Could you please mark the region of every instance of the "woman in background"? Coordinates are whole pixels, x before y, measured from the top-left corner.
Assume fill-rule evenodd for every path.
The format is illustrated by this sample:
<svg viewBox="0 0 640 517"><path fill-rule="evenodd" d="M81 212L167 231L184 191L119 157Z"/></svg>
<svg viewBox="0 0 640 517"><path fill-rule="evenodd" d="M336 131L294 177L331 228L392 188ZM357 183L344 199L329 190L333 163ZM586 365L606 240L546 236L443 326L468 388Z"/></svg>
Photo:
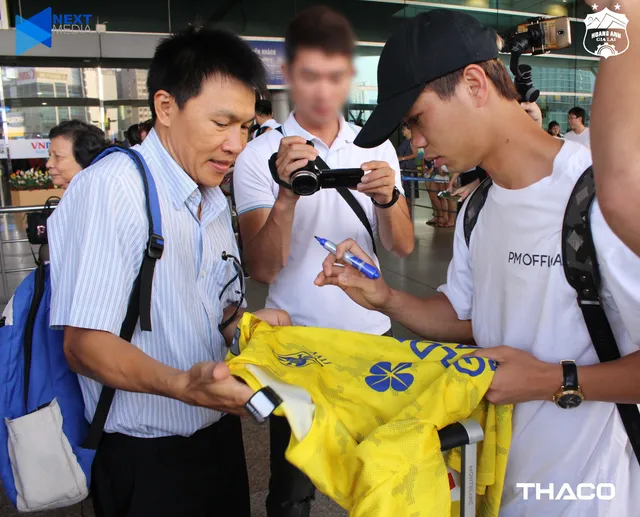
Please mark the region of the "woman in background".
<svg viewBox="0 0 640 517"><path fill-rule="evenodd" d="M94 158L106 147L105 133L97 127L78 120L69 120L61 123L50 131L49 136L50 141L49 152L49 158L46 164L54 185L65 190L73 178L80 171L89 166Z"/></svg>
<svg viewBox="0 0 640 517"><path fill-rule="evenodd" d="M97 127L78 120L71 120L63 122L51 129L49 136L50 141L49 152L49 158L46 165L54 185L65 190L77 173L90 165L93 160L107 145L104 132ZM39 260L42 263L49 261L49 254L48 243L40 245Z"/></svg>

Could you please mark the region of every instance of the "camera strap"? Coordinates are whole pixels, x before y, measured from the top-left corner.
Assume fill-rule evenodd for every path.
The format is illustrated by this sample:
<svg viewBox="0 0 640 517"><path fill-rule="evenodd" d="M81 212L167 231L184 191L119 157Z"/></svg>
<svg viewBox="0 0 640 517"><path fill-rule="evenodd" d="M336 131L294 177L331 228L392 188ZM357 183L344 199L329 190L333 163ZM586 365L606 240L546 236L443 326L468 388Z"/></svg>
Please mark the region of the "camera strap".
<svg viewBox="0 0 640 517"><path fill-rule="evenodd" d="M370 222L362 206L352 193L348 188L336 188L336 190L349 206L358 218L367 231L371 239L374 254L377 256L377 249L373 232ZM318 166L323 169L330 169L326 163L318 156L315 161Z"/></svg>
<svg viewBox="0 0 640 517"><path fill-rule="evenodd" d="M337 188L335 189L349 206L358 218L367 231L371 239L374 254L377 256L377 249L373 232L370 222L362 206L358 201L350 190L346 188ZM279 186L291 190L291 185L281 179L278 173L276 164L277 152L272 154L269 160L269 168L272 178ZM319 156L314 160L319 169L331 169ZM284 136L284 134L281 126L275 129Z"/></svg>

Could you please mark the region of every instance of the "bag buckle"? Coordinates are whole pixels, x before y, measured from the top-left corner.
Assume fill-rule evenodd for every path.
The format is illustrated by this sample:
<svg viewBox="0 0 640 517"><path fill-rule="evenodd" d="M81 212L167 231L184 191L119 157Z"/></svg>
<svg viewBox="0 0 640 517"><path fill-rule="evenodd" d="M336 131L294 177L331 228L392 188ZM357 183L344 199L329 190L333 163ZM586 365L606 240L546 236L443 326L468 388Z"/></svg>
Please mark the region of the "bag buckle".
<svg viewBox="0 0 640 517"><path fill-rule="evenodd" d="M156 234L151 234L148 242L147 251L147 256L153 259L160 259L162 256L164 248L164 241L163 237Z"/></svg>

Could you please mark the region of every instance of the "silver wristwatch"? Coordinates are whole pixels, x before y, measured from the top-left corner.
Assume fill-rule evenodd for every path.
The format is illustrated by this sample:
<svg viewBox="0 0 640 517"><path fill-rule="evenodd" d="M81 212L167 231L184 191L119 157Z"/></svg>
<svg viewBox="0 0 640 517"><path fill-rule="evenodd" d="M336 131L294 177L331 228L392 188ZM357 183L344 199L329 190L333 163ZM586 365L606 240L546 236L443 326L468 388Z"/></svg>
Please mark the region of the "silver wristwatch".
<svg viewBox="0 0 640 517"><path fill-rule="evenodd" d="M273 389L268 386L266 386L255 393L245 405L245 408L250 415L259 423L264 423L273 412L282 402L282 400Z"/></svg>

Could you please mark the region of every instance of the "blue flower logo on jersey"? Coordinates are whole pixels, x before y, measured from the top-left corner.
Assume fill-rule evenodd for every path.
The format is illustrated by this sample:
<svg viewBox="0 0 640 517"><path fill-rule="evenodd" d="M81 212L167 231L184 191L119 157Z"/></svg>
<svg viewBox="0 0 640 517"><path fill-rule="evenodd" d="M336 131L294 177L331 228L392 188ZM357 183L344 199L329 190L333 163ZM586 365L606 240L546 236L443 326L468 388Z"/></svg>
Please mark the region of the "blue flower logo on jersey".
<svg viewBox="0 0 640 517"><path fill-rule="evenodd" d="M405 391L414 383L414 378L412 374L404 372L412 366L412 363L400 363L394 367L388 362L380 362L370 367L370 375L365 378L367 385L374 390L381 393L391 389L400 392Z"/></svg>
<svg viewBox="0 0 640 517"><path fill-rule="evenodd" d="M304 367L313 364L317 364L321 366L325 364L331 364L320 356L307 352L300 351L290 354L275 354L280 363L289 367Z"/></svg>

